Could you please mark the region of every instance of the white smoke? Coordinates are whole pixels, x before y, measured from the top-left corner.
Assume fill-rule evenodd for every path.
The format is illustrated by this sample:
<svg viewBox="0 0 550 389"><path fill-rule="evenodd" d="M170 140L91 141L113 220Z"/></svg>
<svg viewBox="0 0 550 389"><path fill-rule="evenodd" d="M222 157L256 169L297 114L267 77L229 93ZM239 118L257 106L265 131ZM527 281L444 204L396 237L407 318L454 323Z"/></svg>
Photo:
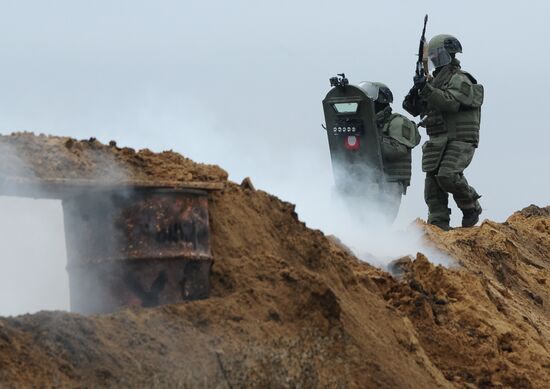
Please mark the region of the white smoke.
<svg viewBox="0 0 550 389"><path fill-rule="evenodd" d="M54 310L67 310L69 306L68 279L66 269L66 258L61 201L57 200L41 200L26 198L0 196L0 235L1 239L0 276L0 316L35 312L43 309Z"/></svg>
<svg viewBox="0 0 550 389"><path fill-rule="evenodd" d="M355 253L357 257L375 266L386 269L391 261L406 256L415 257L418 252L422 252L434 263L448 266L453 262L451 258L434 247L427 242L421 227L413 221L408 224L400 224L389 221L387 215L393 212L386 203L372 199L366 202L360 207L355 209L350 207L345 197L334 197L330 207L329 220L319 222L324 224L323 231L335 235ZM355 201L355 207L360 203ZM365 215L369 215L368 219Z"/></svg>
<svg viewBox="0 0 550 389"><path fill-rule="evenodd" d="M386 269L390 262L404 256L415 256L419 252L427 255L428 259L434 263L449 266L454 262L449 256L437 249L428 242L420 226L411 220L408 224L394 223L388 222L387 214L393 212L387 209L387 204L374 200L367 201L361 206L359 202L355 201L352 207L347 203L348 199L338 196L333 196L316 212L305 203L298 207L305 219L328 234L336 236L355 253L357 257L375 266ZM316 216L312 216L315 212Z"/></svg>
<svg viewBox="0 0 550 389"><path fill-rule="evenodd" d="M42 310L70 310L69 279L67 269L67 256L62 203L61 199L51 199L52 194L35 175L31 167L31 161L25 161L17 149L3 142L0 146L0 155L3 162L0 166L0 245L0 316L32 313ZM89 157L101 159L101 170L91 174L95 182L109 184L126 180L127 175L112 156L103 153ZM70 190L72 196L96 188L84 187ZM119 194L126 195L128 191L120 191ZM93 148L86 153L96 153ZM22 177L25 185L19 185Z"/></svg>
<svg viewBox="0 0 550 389"><path fill-rule="evenodd" d="M16 151L7 144L0 144L0 154L2 158L0 188L0 312L2 316L34 312L44 309L55 310L66 310L69 306L68 279L66 269L66 258L61 201L29 198L2 196L15 194L20 190L12 180L3 180L7 176L11 178L17 177L30 179L34 177L32 171L19 157ZM41 194L37 191L35 195L40 198Z"/></svg>
<svg viewBox="0 0 550 389"><path fill-rule="evenodd" d="M454 260L427 241L420 225L415 222L415 217L398 217L394 222L392 202L375 196L355 197L341 196L335 188L328 147L325 148L323 162L318 161L305 155L290 156L286 161L291 168L287 169L284 179L278 180L257 175L260 187L264 185L271 191L285 200L295 203L297 212L301 220L305 221L308 227L320 229L327 235L334 235L355 253L357 257L375 266L385 269L391 261L409 255L415 257L418 252L425 254L432 263L448 266L453 264ZM348 177L349 181L345 182L345 186L362 186L361 182L353 182L352 176L346 176L345 172L340 177ZM403 195L401 208L407 205ZM365 177L369 175L368 171L364 173Z"/></svg>
<svg viewBox="0 0 550 389"><path fill-rule="evenodd" d="M343 198L335 191L328 147L321 149L288 150L286 158L281 164L264 165L260 157L257 164L243 163L232 150L220 148L216 156L225 168L227 161L230 173L251 175L256 186L297 204L297 212L309 227L321 229L326 235L335 235L360 258L384 269L392 260L408 255L415 256L417 252L424 252L432 262L448 265L452 260L425 243L422 231L414 223L412 218L400 218L395 224L388 223L388 204L383 201ZM0 210L5 217L0 221L0 233L3 238L2 267L0 278L0 316L32 312L42 309L69 309L68 277L66 270L65 238L61 202L57 200L37 200L25 198L0 197ZM111 182L121 179L124 175L113 160L108 170L104 169L98 179ZM13 174L29 177L29 170L23 160L9 171ZM12 162L18 158L16 154L4 148L1 153ZM0 193L14 193L15 188L0 188ZM230 143L231 139L226 136L219 136L217 141ZM283 167L278 173L273 169L279 166ZM42 197L41 193L37 190L36 197ZM358 184L350 181L348 185Z"/></svg>

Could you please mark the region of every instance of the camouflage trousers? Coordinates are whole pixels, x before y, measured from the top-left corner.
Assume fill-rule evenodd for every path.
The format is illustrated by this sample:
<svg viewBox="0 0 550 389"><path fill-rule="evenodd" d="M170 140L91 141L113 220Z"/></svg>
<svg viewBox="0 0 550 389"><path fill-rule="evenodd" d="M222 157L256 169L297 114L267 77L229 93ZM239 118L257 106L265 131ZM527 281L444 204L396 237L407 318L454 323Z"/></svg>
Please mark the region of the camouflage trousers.
<svg viewBox="0 0 550 389"><path fill-rule="evenodd" d="M470 143L459 141L448 141L442 150L437 163L433 164L433 169L429 169L426 173L424 197L429 210L428 223L448 222L450 219L450 210L448 207L448 201L449 193L452 194L457 206L462 210L471 209L479 206L478 200L480 197L474 188L469 185L463 173L471 162L475 151L475 146Z"/></svg>

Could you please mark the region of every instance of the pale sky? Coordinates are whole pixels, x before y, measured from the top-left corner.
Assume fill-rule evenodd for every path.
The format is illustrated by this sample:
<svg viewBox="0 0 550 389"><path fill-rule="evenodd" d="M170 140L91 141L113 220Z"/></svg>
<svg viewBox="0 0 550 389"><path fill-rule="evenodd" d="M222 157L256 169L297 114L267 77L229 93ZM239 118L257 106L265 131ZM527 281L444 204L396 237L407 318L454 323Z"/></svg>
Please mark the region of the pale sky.
<svg viewBox="0 0 550 389"><path fill-rule="evenodd" d="M329 232L329 224L319 216L326 208L332 180L321 102L329 88L328 78L344 71L352 84L364 80L381 81L389 85L395 97L394 110L402 112L401 101L411 85L424 13L429 13L427 36L450 32L461 41L464 53L459 56L464 69L472 73L485 88L485 102L482 108L481 144L466 175L482 196L483 216L501 222L512 212L530 204L548 205L550 188L544 170L548 164L549 123L545 116L550 81L547 70L550 5L547 1L512 2L376 1L166 1L108 0L80 1L18 1L0 1L0 133L24 130L85 138L93 136L104 142L114 139L121 145L156 150L173 149L196 160L221 164L236 182L249 175L256 186L297 204L300 217L312 226ZM413 180L397 222L403 225L426 214L419 146L414 153ZM60 205L43 206L28 201L20 212L37 216L33 228L51 232L51 223L62 225ZM60 253L64 245L62 236L51 240L50 252ZM0 226L7 235L13 228L13 218ZM461 215L454 207L453 224L459 224ZM15 213L12 202L0 206Z"/></svg>

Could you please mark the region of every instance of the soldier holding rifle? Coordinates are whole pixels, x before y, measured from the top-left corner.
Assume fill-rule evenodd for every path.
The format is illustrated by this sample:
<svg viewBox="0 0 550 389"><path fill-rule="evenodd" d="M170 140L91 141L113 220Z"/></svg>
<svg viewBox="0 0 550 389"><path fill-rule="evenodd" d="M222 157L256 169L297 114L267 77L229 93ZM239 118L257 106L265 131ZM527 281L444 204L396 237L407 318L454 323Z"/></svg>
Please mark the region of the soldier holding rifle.
<svg viewBox="0 0 550 389"><path fill-rule="evenodd" d="M419 50L419 54L413 86L403 102L403 108L414 116L420 116L421 120L420 126L425 126L429 139L423 146L422 170L426 173L424 197L429 210L428 222L444 230L449 230L450 212L448 205L449 192L463 213L462 227L471 227L477 223L482 210L478 200L481 196L470 186L463 173L471 162L479 142L480 110L483 100L483 88L472 75L462 70L456 54L462 52L462 47L458 39L450 35L437 35L432 38L425 49L425 33L427 18L426 14ZM434 70L431 76L428 71L428 60L432 63Z"/></svg>

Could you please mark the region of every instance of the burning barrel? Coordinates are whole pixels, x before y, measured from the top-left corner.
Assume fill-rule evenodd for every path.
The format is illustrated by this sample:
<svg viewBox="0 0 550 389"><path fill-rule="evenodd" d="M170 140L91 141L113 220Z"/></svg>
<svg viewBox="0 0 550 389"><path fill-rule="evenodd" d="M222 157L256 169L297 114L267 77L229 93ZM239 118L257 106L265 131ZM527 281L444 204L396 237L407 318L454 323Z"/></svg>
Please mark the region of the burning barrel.
<svg viewBox="0 0 550 389"><path fill-rule="evenodd" d="M212 262L209 238L208 200L206 191L190 189L134 188L126 190L117 189L91 190L63 199L63 204L69 275L71 310L80 313L110 312L125 306L139 306L146 307L191 300L207 298L209 294L209 273Z"/></svg>

